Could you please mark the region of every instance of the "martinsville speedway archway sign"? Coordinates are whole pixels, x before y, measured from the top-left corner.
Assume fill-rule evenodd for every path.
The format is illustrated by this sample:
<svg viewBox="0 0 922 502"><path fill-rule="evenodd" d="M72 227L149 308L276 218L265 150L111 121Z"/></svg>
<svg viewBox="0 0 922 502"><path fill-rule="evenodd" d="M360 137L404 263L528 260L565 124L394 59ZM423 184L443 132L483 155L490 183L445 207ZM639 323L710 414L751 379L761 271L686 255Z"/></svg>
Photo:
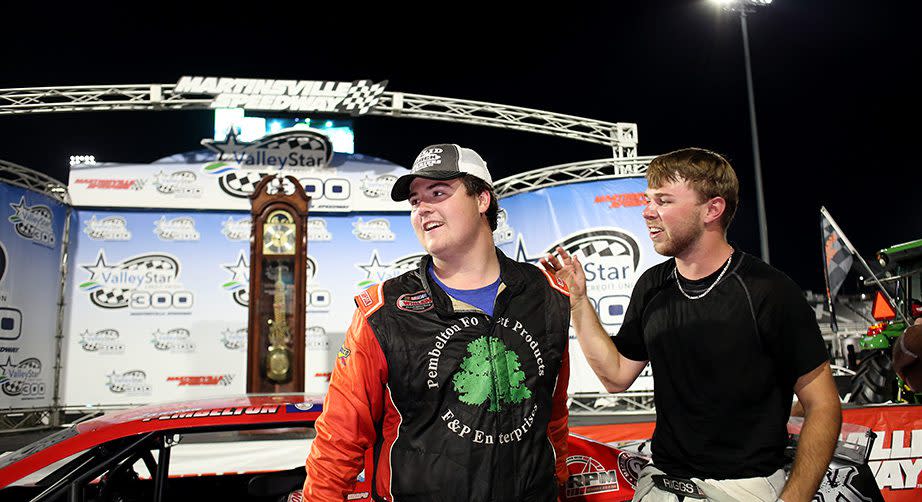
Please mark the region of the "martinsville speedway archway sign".
<svg viewBox="0 0 922 502"><path fill-rule="evenodd" d="M356 80L351 82L261 79L195 76L183 76L174 84L42 87L0 89L0 115L90 111L186 110L237 107L249 110L300 112L340 113L356 116L364 114L446 121L510 129L549 135L610 146L614 158L636 158L637 125L633 123L616 123L526 108L477 101L386 91L387 81Z"/></svg>

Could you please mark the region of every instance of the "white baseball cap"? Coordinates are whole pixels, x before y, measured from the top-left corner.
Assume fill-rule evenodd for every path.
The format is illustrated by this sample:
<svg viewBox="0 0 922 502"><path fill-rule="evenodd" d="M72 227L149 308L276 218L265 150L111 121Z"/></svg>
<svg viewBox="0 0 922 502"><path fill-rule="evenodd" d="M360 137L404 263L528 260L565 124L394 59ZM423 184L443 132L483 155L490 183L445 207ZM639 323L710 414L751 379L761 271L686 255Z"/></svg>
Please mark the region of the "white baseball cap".
<svg viewBox="0 0 922 502"><path fill-rule="evenodd" d="M461 147L455 144L438 144L427 147L418 155L413 164L411 173L401 176L395 183L391 192L391 198L396 201L408 200L410 185L415 178L420 177L428 179L445 180L457 178L469 174L482 180L492 187L492 179L485 161L474 150Z"/></svg>

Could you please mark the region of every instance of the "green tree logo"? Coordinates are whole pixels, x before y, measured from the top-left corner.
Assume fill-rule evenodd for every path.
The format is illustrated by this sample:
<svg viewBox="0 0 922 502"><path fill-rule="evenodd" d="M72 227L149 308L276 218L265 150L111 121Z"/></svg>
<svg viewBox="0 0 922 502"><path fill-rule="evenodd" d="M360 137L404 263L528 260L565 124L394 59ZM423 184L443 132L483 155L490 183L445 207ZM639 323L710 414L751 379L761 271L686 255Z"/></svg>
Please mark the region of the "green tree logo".
<svg viewBox="0 0 922 502"><path fill-rule="evenodd" d="M504 405L520 402L532 396L532 392L524 386L525 374L520 368L518 357L513 351L507 349L500 339L483 336L469 343L467 349L469 355L465 357L460 366L461 371L453 377L454 390L460 394L459 399L464 403L476 406L482 405L486 400L490 400L489 411L494 412L500 411Z"/></svg>

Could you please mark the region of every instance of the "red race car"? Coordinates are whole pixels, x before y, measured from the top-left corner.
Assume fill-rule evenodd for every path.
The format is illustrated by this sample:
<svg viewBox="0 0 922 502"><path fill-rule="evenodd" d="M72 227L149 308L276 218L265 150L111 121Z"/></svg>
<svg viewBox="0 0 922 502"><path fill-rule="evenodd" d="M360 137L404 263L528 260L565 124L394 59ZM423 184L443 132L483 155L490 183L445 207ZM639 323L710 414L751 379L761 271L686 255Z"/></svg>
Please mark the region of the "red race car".
<svg viewBox="0 0 922 502"><path fill-rule="evenodd" d="M305 479L304 463L313 431L312 426L322 410L322 397L299 394L283 395L255 395L146 406L113 413L79 423L0 458L0 501L96 501L257 500L272 501L301 500L300 489ZM631 500L639 472L648 461L646 443L616 447L570 434L568 464L571 474L564 493L568 501L606 502ZM843 443L821 489L820 500L837 500L836 495L844 490L865 496L854 500L883 500L865 463L867 445L860 447ZM355 491L347 500L371 500L371 481L360 474Z"/></svg>

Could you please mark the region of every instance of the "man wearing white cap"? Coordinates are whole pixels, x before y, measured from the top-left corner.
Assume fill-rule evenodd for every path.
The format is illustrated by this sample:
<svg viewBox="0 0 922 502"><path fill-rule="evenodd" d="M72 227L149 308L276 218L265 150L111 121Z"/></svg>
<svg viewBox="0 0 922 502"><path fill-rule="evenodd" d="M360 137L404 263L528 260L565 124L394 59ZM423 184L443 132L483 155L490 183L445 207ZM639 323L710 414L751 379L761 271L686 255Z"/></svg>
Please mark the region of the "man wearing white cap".
<svg viewBox="0 0 922 502"><path fill-rule="evenodd" d="M391 198L410 201L412 227L427 253L417 269L372 287L356 297L357 309L339 355L308 460L304 494L308 500L342 500L351 490L367 450L373 449L374 468L364 474L372 478L373 500L424 501L553 501L568 475L566 466L569 294L564 284L542 269L509 259L493 245L498 207L487 165L475 151L448 143L426 147L415 160L411 173L396 180Z"/></svg>

